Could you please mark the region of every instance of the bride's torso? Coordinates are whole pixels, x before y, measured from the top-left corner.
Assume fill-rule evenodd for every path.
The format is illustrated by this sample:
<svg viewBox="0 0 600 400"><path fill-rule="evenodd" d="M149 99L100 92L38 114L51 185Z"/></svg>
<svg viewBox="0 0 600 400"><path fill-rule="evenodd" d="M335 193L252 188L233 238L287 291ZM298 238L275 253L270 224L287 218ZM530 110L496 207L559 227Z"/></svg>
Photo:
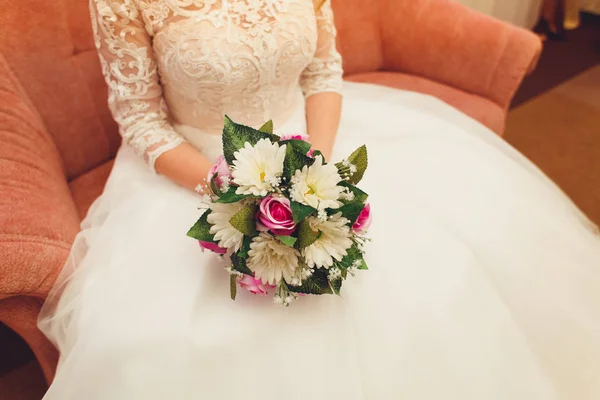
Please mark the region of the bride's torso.
<svg viewBox="0 0 600 400"><path fill-rule="evenodd" d="M232 119L258 126L267 120L285 121L295 109L299 91L299 77L313 57L317 44L317 28L312 0L140 0L139 8L148 31L153 37L152 44L169 113L174 123L202 128L205 132L218 132L222 127L223 115L227 113Z"/></svg>

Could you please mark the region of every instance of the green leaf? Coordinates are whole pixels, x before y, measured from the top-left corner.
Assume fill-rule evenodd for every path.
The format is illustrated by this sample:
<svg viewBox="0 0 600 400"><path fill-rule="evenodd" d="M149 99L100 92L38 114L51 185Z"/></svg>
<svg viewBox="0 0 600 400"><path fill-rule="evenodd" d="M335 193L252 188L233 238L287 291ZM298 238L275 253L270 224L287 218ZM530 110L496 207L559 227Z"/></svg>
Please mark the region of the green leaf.
<svg viewBox="0 0 600 400"><path fill-rule="evenodd" d="M316 156L321 156L323 160L323 165L327 164L327 163L324 156L320 150L314 150L312 156L314 158L318 157Z"/></svg>
<svg viewBox="0 0 600 400"><path fill-rule="evenodd" d="M261 128L259 128L259 131L270 134L273 134L273 128L274 130L273 122L274 121L270 120L263 124Z"/></svg>
<svg viewBox="0 0 600 400"><path fill-rule="evenodd" d="M366 170L368 166L368 153L365 144L353 152L348 159L351 163L355 165L357 169L356 173L355 173L350 177L349 182L353 184L359 183L363 177Z"/></svg>
<svg viewBox="0 0 600 400"><path fill-rule="evenodd" d="M298 239L292 236L278 236L280 235L276 236L281 242L290 247L294 247L295 244Z"/></svg>
<svg viewBox="0 0 600 400"><path fill-rule="evenodd" d="M365 144L357 149L348 157L348 161L356 166L356 172L350 176L347 181L352 184L358 184L363 177L368 165L368 156L367 149ZM340 169L341 163L337 163L336 165Z"/></svg>
<svg viewBox="0 0 600 400"><path fill-rule="evenodd" d="M332 213L342 212L342 216L348 219L352 225L355 223L358 217L365 206L364 204L357 202L353 202L344 205L338 209L330 210L331 214Z"/></svg>
<svg viewBox="0 0 600 400"><path fill-rule="evenodd" d="M338 209L329 209L329 214L333 214L337 212L342 212L343 217L347 218L353 224L357 219L363 209L368 198L368 194L348 182L342 181L338 185L348 188L354 195L353 200L342 200L343 206Z"/></svg>
<svg viewBox="0 0 600 400"><path fill-rule="evenodd" d="M349 269L354 263L357 260L361 261L361 265L357 269L368 269L365 262L363 258L363 254L358 248L355 244L347 250L347 255L343 257L341 261L337 262L336 264L340 269L345 270Z"/></svg>
<svg viewBox="0 0 600 400"><path fill-rule="evenodd" d="M232 274L230 277L230 295L231 299L235 301L237 292L237 279L236 275Z"/></svg>
<svg viewBox="0 0 600 400"><path fill-rule="evenodd" d="M318 239L318 232L313 231L309 223L305 220L298 224L298 235L297 248L302 249L308 247Z"/></svg>
<svg viewBox="0 0 600 400"><path fill-rule="evenodd" d="M293 147L293 149L301 153L306 155L312 147L311 143L307 142L303 140L290 139L290 140L281 141L279 145L285 145Z"/></svg>
<svg viewBox="0 0 600 400"><path fill-rule="evenodd" d="M342 284L343 280L340 278L333 281L330 281L330 287L332 290L336 295L340 295Z"/></svg>
<svg viewBox="0 0 600 400"><path fill-rule="evenodd" d="M237 253L240 258L247 259L248 257L248 252L250 249L250 245L252 241L252 238L244 235L242 245L240 249Z"/></svg>
<svg viewBox="0 0 600 400"><path fill-rule="evenodd" d="M253 197L255 196L250 195L246 195L236 194L237 186L231 186L227 193L223 193L219 199L214 202L219 203L235 203L239 201L248 198Z"/></svg>
<svg viewBox="0 0 600 400"><path fill-rule="evenodd" d="M328 279L328 274L327 270L322 268L323 269L316 269L311 277L303 281L302 286L289 286L289 290L294 293L315 294L315 295L330 294L334 293ZM335 285L333 288L335 289ZM340 285L341 287L341 280ZM338 290L339 293L339 287Z"/></svg>
<svg viewBox="0 0 600 400"><path fill-rule="evenodd" d="M292 146L286 146L286 154L284 164L283 177L289 181L297 170L301 170L305 166L311 166L315 160L305 155L307 153L303 153L297 150Z"/></svg>
<svg viewBox="0 0 600 400"><path fill-rule="evenodd" d="M257 232L256 229L256 222L255 217L257 208L255 204L250 204L245 206L236 213L229 221L231 225L246 236L255 236Z"/></svg>
<svg viewBox="0 0 600 400"><path fill-rule="evenodd" d="M210 185L211 189L215 195L220 196L223 194L215 181L218 175L218 173L214 173L210 180Z"/></svg>
<svg viewBox="0 0 600 400"><path fill-rule="evenodd" d="M347 182L343 181L337 185L349 188L354 194L354 199L348 203L352 203L356 202L365 204L368 198L368 194L363 191L357 187Z"/></svg>
<svg viewBox="0 0 600 400"><path fill-rule="evenodd" d="M292 201L291 203L291 207L294 223L298 224L311 214L317 211L316 209L310 206L304 205L300 203Z"/></svg>
<svg viewBox="0 0 600 400"><path fill-rule="evenodd" d="M211 224L208 223L207 218L211 211L205 211L202 215L194 225L190 229L187 233L187 237L188 236L200 241L212 242L215 243L214 236L210 232Z"/></svg>
<svg viewBox="0 0 600 400"><path fill-rule="evenodd" d="M246 257L241 256L239 251L236 253L232 254L230 258L232 263L232 269L239 272L247 275L254 276L254 274L247 266L246 261Z"/></svg>
<svg viewBox="0 0 600 400"><path fill-rule="evenodd" d="M222 138L223 148L223 153L229 165L233 165L234 153L245 146L246 142L254 146L260 139L268 139L274 142L279 140L278 136L256 130L250 127L238 124L234 122L227 116L223 119L225 119Z"/></svg>

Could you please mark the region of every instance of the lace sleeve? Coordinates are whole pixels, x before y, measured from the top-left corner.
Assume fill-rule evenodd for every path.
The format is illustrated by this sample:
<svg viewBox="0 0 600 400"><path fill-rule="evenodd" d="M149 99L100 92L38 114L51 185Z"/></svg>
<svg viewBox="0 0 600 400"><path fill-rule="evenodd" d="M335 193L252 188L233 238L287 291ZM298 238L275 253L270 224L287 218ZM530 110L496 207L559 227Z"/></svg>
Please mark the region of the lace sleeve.
<svg viewBox="0 0 600 400"><path fill-rule="evenodd" d="M154 163L160 155L184 142L184 138L176 132L168 121L157 70L157 65L153 55L150 36L146 31L135 0L89 0L96 48L99 54L103 72L109 91L109 107L118 125L124 141L154 169Z"/></svg>
<svg viewBox="0 0 600 400"><path fill-rule="evenodd" d="M303 72L300 79L300 84L306 98L314 94L322 92L340 92L342 87L342 59L336 47L336 29L334 23L333 12L331 4L331 0L325 0L320 7L316 8L316 15L318 32L317 47L315 54L311 62Z"/></svg>

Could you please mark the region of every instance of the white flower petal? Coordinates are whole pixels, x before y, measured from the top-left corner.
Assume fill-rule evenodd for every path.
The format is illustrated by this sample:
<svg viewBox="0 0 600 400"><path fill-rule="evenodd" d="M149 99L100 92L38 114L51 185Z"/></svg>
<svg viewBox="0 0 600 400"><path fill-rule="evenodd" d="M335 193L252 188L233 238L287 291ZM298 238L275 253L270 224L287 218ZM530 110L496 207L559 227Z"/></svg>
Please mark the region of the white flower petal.
<svg viewBox="0 0 600 400"><path fill-rule="evenodd" d="M260 279L265 284L277 285L283 279L288 282L295 278L298 265L299 254L297 250L282 243L272 236L266 233L262 233L254 238L250 246L247 264L248 268L254 272L256 279Z"/></svg>
<svg viewBox="0 0 600 400"><path fill-rule="evenodd" d="M323 165L323 157L317 156L313 165L309 167L305 165L302 170L297 170L292 180L293 184L290 193L292 200L296 201L320 210L328 208L337 209L341 204L338 200L344 188L337 185L342 180L338 173L337 168L332 164Z"/></svg>
<svg viewBox="0 0 600 400"><path fill-rule="evenodd" d="M343 257L347 255L347 249L351 247L353 242L350 237L350 227L347 225L349 221L345 218L343 218L341 213L337 213L329 218L326 222L314 217L309 217L309 222L314 229L321 232L320 237L313 243L303 250L303 255L309 268L315 267L320 268L328 268L332 266L335 260L340 262Z"/></svg>
<svg viewBox="0 0 600 400"><path fill-rule="evenodd" d="M239 186L235 193L246 195L264 196L273 191L278 184L282 175L286 149L285 145L280 147L278 143L272 143L267 139L260 139L254 147L248 143L241 149L234 153L234 158L232 170L233 182Z"/></svg>
<svg viewBox="0 0 600 400"><path fill-rule="evenodd" d="M211 225L210 233L214 235L220 247L231 249L237 251L241 247L243 240L243 234L231 225L229 221L244 205L242 201L237 203L227 204L213 203L210 205L211 213L208 215L207 220Z"/></svg>

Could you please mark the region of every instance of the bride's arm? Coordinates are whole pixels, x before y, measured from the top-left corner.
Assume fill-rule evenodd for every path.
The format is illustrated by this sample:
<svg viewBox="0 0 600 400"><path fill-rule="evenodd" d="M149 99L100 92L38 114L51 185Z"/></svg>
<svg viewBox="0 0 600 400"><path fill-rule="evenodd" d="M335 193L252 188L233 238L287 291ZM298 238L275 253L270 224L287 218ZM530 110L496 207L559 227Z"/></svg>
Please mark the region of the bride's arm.
<svg viewBox="0 0 600 400"><path fill-rule="evenodd" d="M306 112L307 128L310 139L315 148L321 150L327 159L329 158L335 139L339 124L342 104L341 90L343 73L341 56L336 48L336 33L331 5L331 0L314 0L318 31L317 49L312 61L303 73L300 81L306 100Z"/></svg>
<svg viewBox="0 0 600 400"><path fill-rule="evenodd" d="M199 185L205 186L207 174L212 166L208 159L202 155L199 151L188 143L183 143L173 149L162 154L155 162L155 170L160 174L170 178L177 183L185 187L196 190L200 187Z"/></svg>
<svg viewBox="0 0 600 400"><path fill-rule="evenodd" d="M132 2L124 0L89 0L96 45L109 92L109 106L125 143L144 159L150 168L184 186L193 189L204 180L210 167L209 161L198 151L186 142L173 128L168 120L150 37L138 9Z"/></svg>

